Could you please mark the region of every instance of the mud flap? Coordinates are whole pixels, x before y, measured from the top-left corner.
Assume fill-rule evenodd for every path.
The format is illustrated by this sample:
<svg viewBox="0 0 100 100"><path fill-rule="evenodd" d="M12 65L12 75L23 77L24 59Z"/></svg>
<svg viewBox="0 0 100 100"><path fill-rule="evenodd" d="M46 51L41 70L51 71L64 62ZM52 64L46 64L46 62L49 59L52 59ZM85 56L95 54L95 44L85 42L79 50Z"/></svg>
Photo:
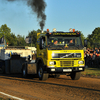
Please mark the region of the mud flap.
<svg viewBox="0 0 100 100"><path fill-rule="evenodd" d="M27 64L27 74L37 74L37 70L36 63L31 63Z"/></svg>
<svg viewBox="0 0 100 100"><path fill-rule="evenodd" d="M42 78L42 80L47 80L48 78L48 73L44 72Z"/></svg>

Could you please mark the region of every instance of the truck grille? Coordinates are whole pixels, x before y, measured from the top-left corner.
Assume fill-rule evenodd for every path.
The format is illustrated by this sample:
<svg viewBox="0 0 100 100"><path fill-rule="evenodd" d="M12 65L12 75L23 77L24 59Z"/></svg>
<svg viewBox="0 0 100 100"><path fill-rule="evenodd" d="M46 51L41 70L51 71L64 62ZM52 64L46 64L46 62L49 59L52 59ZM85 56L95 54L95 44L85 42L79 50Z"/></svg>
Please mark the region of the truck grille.
<svg viewBox="0 0 100 100"><path fill-rule="evenodd" d="M74 61L60 61L60 66L63 67L70 67L74 66Z"/></svg>

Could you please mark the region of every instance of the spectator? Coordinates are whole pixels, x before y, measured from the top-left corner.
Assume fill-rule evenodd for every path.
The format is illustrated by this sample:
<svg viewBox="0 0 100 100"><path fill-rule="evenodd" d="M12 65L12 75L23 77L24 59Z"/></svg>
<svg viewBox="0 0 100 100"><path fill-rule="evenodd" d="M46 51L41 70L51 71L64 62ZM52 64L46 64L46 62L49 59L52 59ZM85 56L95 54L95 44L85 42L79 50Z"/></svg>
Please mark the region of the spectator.
<svg viewBox="0 0 100 100"><path fill-rule="evenodd" d="M69 43L69 44L72 43L73 43L73 42L72 38Z"/></svg>
<svg viewBox="0 0 100 100"><path fill-rule="evenodd" d="M99 56L99 50L98 48L98 53L96 53L96 60L95 58L96 67L100 66L99 65L99 59L100 61Z"/></svg>
<svg viewBox="0 0 100 100"><path fill-rule="evenodd" d="M100 52L99 48L98 50L98 54L97 52L98 55Z"/></svg>
<svg viewBox="0 0 100 100"><path fill-rule="evenodd" d="M95 50L97 54L98 52L98 48L95 47Z"/></svg>
<svg viewBox="0 0 100 100"><path fill-rule="evenodd" d="M72 39L70 39L69 44L70 46L75 45Z"/></svg>
<svg viewBox="0 0 100 100"><path fill-rule="evenodd" d="M85 64L86 69L87 67L87 52L85 50L84 54Z"/></svg>
<svg viewBox="0 0 100 100"><path fill-rule="evenodd" d="M99 53L100 54L100 46L98 50L99 50L98 54Z"/></svg>
<svg viewBox="0 0 100 100"><path fill-rule="evenodd" d="M99 46L99 50L96 46L94 50L92 49L94 48L90 49L88 47L84 53L84 55L85 63L86 67L99 67L100 69L100 48Z"/></svg>
<svg viewBox="0 0 100 100"><path fill-rule="evenodd" d="M54 42L54 44L55 46L58 42L56 39Z"/></svg>
<svg viewBox="0 0 100 100"><path fill-rule="evenodd" d="M88 51L87 54L87 66L90 67L91 65L91 60L90 51Z"/></svg>
<svg viewBox="0 0 100 100"><path fill-rule="evenodd" d="M92 63L92 67L95 67L95 63L96 55L96 51L93 52Z"/></svg>
<svg viewBox="0 0 100 100"><path fill-rule="evenodd" d="M93 47L91 50L92 51L94 51Z"/></svg>

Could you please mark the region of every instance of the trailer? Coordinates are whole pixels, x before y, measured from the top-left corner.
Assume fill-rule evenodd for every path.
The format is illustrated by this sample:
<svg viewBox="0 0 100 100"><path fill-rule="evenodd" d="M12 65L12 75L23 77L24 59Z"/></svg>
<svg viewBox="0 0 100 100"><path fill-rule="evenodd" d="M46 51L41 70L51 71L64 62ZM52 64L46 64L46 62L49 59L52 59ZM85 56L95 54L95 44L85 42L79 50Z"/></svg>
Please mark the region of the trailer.
<svg viewBox="0 0 100 100"><path fill-rule="evenodd" d="M28 74L32 74L30 73L35 74L30 71L30 67L28 66L33 66L35 62L31 62L30 60L30 56L27 61L27 58L26 60L27 57L21 57L20 54L14 53L11 55L8 54L6 50L5 52L5 49L1 49L0 52L0 73L3 74L3 73L8 74L22 74L23 70L24 63L25 65L26 63L29 69Z"/></svg>

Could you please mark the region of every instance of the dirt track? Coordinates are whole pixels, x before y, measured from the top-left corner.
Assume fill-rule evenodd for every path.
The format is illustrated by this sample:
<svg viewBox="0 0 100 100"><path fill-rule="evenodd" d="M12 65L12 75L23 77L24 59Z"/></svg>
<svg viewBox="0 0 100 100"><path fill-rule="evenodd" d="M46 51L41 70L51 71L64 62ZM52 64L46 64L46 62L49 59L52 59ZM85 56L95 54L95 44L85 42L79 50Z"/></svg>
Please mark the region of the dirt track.
<svg viewBox="0 0 100 100"><path fill-rule="evenodd" d="M37 78L32 78L32 77L29 79L22 78L19 76L17 76L17 77L13 75L14 76L4 76L0 75L0 92L3 92L8 94L11 95L27 100L100 100L100 79L92 78L88 78L82 77L78 80L71 80L70 77L62 75L61 77L57 79L55 78L50 78L46 81L41 81ZM0 93L0 97L6 98L10 98L11 97L7 97L1 94Z"/></svg>

